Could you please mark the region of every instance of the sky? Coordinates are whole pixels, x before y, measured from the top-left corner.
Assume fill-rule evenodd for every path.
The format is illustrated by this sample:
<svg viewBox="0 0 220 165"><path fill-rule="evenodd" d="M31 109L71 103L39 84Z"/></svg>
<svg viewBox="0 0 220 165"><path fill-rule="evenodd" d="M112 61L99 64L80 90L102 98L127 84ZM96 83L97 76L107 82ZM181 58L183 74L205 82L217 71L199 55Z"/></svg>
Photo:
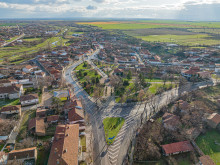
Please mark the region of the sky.
<svg viewBox="0 0 220 165"><path fill-rule="evenodd" d="M181 20L202 21L220 21L220 0L0 0L0 19L3 18L73 18L77 17L94 18L138 18L161 19L177 19Z"/></svg>

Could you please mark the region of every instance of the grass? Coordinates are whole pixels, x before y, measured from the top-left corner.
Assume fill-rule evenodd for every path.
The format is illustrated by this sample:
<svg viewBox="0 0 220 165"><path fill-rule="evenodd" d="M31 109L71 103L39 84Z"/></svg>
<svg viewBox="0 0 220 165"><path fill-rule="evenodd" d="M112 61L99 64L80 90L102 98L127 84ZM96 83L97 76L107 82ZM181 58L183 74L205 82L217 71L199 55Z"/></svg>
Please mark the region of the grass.
<svg viewBox="0 0 220 165"><path fill-rule="evenodd" d="M0 108L5 107L3 106L15 105L19 105L20 104L20 100L18 99L12 100L6 99L8 100L0 100Z"/></svg>
<svg viewBox="0 0 220 165"><path fill-rule="evenodd" d="M50 151L49 150L41 149L43 150L38 150L37 159L36 165L47 165L49 157Z"/></svg>
<svg viewBox="0 0 220 165"><path fill-rule="evenodd" d="M149 88L149 92L152 94L156 94L159 88L164 86L165 88L169 88L171 85L171 84L165 84L165 86L162 84L164 83L154 83L156 84L151 84L151 86ZM172 84L172 86L173 87L176 85Z"/></svg>
<svg viewBox="0 0 220 165"><path fill-rule="evenodd" d="M31 110L24 112L24 115L22 119L18 135L16 139L16 141L18 141L22 140L22 139L21 135L24 134L26 135L27 133L28 123L29 119L31 119L35 117L36 111L34 110Z"/></svg>
<svg viewBox="0 0 220 165"><path fill-rule="evenodd" d="M107 144L112 144L117 136L119 132L125 121L125 119L124 118L116 117L107 117L109 118L105 118L103 121L104 128L105 134L105 136ZM111 138L113 139L108 139Z"/></svg>
<svg viewBox="0 0 220 165"><path fill-rule="evenodd" d="M158 35L140 36L134 36L143 40L151 42L158 42L175 43L181 45L195 46L202 45L215 45L219 44L219 40L212 39L208 34L198 34L194 35Z"/></svg>
<svg viewBox="0 0 220 165"><path fill-rule="evenodd" d="M0 151L1 151L5 144L1 144L0 147Z"/></svg>
<svg viewBox="0 0 220 165"><path fill-rule="evenodd" d="M214 143L216 142L220 144L220 133L215 130L211 130L207 132L205 133L207 134L201 135L196 139L196 142L199 147L204 153L204 154L209 155L214 162L218 165L220 164L220 145L218 145Z"/></svg>
<svg viewBox="0 0 220 165"><path fill-rule="evenodd" d="M38 41L42 39L43 38L28 38L27 39L23 39L21 40L29 42Z"/></svg>

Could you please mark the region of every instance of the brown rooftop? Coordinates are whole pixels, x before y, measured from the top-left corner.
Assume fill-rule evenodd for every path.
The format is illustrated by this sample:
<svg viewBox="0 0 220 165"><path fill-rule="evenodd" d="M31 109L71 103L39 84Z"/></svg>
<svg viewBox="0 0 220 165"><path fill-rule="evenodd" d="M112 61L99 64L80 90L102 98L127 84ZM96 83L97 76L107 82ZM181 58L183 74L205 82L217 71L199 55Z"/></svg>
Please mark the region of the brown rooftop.
<svg viewBox="0 0 220 165"><path fill-rule="evenodd" d="M214 123L219 124L220 122L220 115L216 113L214 113L210 115L208 119L213 121Z"/></svg>
<svg viewBox="0 0 220 165"><path fill-rule="evenodd" d="M202 164L203 165L215 165L215 164L211 158L207 155L205 155L200 157L199 158L199 159Z"/></svg>
<svg viewBox="0 0 220 165"><path fill-rule="evenodd" d="M9 152L8 156L8 160L20 159L24 159L29 157L30 158L35 157L36 147L31 147L33 148L29 148L18 150L14 150L10 152Z"/></svg>
<svg viewBox="0 0 220 165"><path fill-rule="evenodd" d="M25 101L29 100L38 99L38 94L28 94L30 95L25 95L20 97L20 101Z"/></svg>
<svg viewBox="0 0 220 165"><path fill-rule="evenodd" d="M12 106L8 106L2 107L1 112L13 111L20 110L21 106L22 105L16 105Z"/></svg>
<svg viewBox="0 0 220 165"><path fill-rule="evenodd" d="M163 145L162 146L163 149L167 155L170 154L174 154L179 152L183 152L192 151L193 149L193 148L189 141L184 141L180 142L174 143Z"/></svg>

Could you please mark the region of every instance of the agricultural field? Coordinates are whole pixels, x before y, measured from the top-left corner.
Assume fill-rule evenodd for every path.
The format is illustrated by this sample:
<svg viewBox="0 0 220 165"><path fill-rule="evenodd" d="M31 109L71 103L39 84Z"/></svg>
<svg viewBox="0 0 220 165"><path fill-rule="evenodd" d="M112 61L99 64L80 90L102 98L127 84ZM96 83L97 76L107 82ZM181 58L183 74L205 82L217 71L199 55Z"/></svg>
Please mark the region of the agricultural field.
<svg viewBox="0 0 220 165"><path fill-rule="evenodd" d="M150 21L145 20L141 21L117 21L95 22L81 22L77 24L85 24L98 27L103 29L110 30L119 30L124 33L131 36L150 42L158 42L173 43L186 46L196 47L216 45L220 45L219 37L220 29L220 22L194 22L172 21L160 20Z"/></svg>
<svg viewBox="0 0 220 165"><path fill-rule="evenodd" d="M200 135L196 140L196 142L199 147L204 153L205 154L210 156L212 160L217 164L215 165L220 165L220 133L215 130L213 130L206 132L206 134L202 135Z"/></svg>

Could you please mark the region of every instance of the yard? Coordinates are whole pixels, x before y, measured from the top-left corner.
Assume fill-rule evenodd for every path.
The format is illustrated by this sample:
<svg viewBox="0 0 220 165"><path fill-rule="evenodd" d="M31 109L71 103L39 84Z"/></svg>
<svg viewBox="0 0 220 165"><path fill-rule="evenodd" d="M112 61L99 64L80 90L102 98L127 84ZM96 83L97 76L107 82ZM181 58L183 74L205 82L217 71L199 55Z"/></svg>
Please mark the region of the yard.
<svg viewBox="0 0 220 165"><path fill-rule="evenodd" d="M116 117L111 117L113 118L107 117L109 118L105 118L103 121L104 128L105 134L105 136L107 144L112 144L117 136L119 132L125 121L125 119L124 118Z"/></svg>
<svg viewBox="0 0 220 165"><path fill-rule="evenodd" d="M0 108L5 107L3 106L15 105L19 105L20 104L20 100L19 99L11 100L7 99L5 100L1 99L0 102Z"/></svg>
<svg viewBox="0 0 220 165"><path fill-rule="evenodd" d="M81 136L80 139L80 143L82 147L82 152L86 152L86 136Z"/></svg>
<svg viewBox="0 0 220 165"><path fill-rule="evenodd" d="M18 142L24 138L24 136L25 138L27 134L28 124L29 119L31 119L35 117L36 112L35 110L32 110L28 111L24 112L24 113L21 123L19 132L17 137L16 140Z"/></svg>
<svg viewBox="0 0 220 165"><path fill-rule="evenodd" d="M210 156L212 160L217 164L215 165L220 165L220 133L215 130L211 130L207 132L203 135L200 135L196 140L196 142L199 147L204 153L205 154Z"/></svg>

